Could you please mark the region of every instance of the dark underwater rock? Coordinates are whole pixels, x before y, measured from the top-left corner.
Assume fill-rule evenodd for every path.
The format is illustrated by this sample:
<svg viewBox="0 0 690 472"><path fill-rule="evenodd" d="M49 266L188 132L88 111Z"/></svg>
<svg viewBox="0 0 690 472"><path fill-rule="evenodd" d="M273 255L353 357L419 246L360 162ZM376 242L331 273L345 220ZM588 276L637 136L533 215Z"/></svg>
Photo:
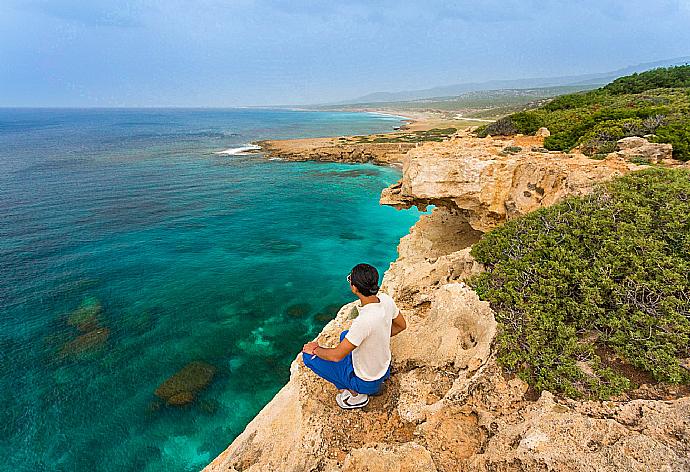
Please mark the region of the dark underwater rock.
<svg viewBox="0 0 690 472"><path fill-rule="evenodd" d="M301 248L302 245L300 243L282 239L272 239L262 242L261 247L265 250L274 253L279 253L292 252L296 251Z"/></svg>
<svg viewBox="0 0 690 472"><path fill-rule="evenodd" d="M286 310L287 315L294 317L302 317L309 313L311 306L307 303L299 303L288 306Z"/></svg>
<svg viewBox="0 0 690 472"><path fill-rule="evenodd" d="M110 334L110 330L104 327L100 327L81 335L64 345L61 351L63 355L72 356L77 356L95 351L104 345Z"/></svg>
<svg viewBox="0 0 690 472"><path fill-rule="evenodd" d="M327 322L335 318L342 305L338 304L330 304L324 308L315 315L315 320L323 322Z"/></svg>
<svg viewBox="0 0 690 472"><path fill-rule="evenodd" d="M102 313L102 306L98 300L90 297L84 300L80 307L75 310L68 316L67 321L68 325L76 328L80 331L84 333L96 330L99 326L99 318Z"/></svg>
<svg viewBox="0 0 690 472"><path fill-rule="evenodd" d="M353 232L341 232L339 236L341 239L346 240L361 240L365 238L361 235Z"/></svg>
<svg viewBox="0 0 690 472"><path fill-rule="evenodd" d="M216 370L215 366L199 361L195 361L188 364L162 383L155 391L155 395L164 400L168 405L177 406L185 405L193 402L197 393L209 385L215 374Z"/></svg>

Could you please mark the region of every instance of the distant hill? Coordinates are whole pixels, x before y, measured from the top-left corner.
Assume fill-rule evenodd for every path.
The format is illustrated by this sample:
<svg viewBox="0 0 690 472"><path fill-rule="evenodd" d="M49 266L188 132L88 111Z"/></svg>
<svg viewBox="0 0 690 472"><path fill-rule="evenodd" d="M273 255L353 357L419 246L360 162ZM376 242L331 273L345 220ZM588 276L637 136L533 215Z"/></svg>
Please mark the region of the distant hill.
<svg viewBox="0 0 690 472"><path fill-rule="evenodd" d="M467 118L494 118L525 109L539 107L544 100L561 95L594 89L593 85L580 85L578 86L564 86L540 88L487 90L465 92L456 96L444 97L437 97L407 101L373 102L333 105L320 105L313 108L327 110L332 109L357 111L363 109L388 110L395 111L426 111L447 112L451 114L460 113Z"/></svg>
<svg viewBox="0 0 690 472"><path fill-rule="evenodd" d="M583 88L592 88L604 85L619 77L656 68L686 64L690 63L690 56L676 58L630 66L617 70L608 72L591 74L543 78L532 78L505 80L496 80L481 82L464 83L418 90L394 92L376 92L353 99L331 104L333 105L409 101L442 97L458 96L468 92L492 90L542 88L564 86L583 86Z"/></svg>

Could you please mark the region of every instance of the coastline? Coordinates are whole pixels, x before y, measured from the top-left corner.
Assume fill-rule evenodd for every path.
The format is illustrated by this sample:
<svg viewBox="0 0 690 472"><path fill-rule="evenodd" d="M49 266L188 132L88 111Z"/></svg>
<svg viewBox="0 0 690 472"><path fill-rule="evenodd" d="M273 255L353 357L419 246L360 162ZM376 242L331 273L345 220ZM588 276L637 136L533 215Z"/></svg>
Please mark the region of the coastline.
<svg viewBox="0 0 690 472"><path fill-rule="evenodd" d="M358 135L255 141L250 144L259 147L265 158L276 158L291 161L310 161L357 163L371 162L378 165L393 165L401 168L405 154L422 144L431 141L442 141L451 137L457 132L472 126L465 121L443 118L434 113L390 110L365 109L340 111L369 113L402 119L403 124L387 132L364 135Z"/></svg>
<svg viewBox="0 0 690 472"><path fill-rule="evenodd" d="M349 163L363 163L370 162L375 165L394 167L402 173L403 167L403 156L416 145L407 147L397 146L397 152L391 152L390 146L386 150L378 143L371 143L364 149L352 152L347 143L340 142L338 137L325 137L323 138L300 138L294 139L253 141L247 146L256 146L260 150L252 150L251 153L262 153L266 159L277 159L293 161L340 162ZM234 444L252 440L258 429L262 428L266 417L273 418L276 422L280 421L279 417L283 414L282 405L291 402L299 393L292 384L297 371L298 352L290 367L290 379L254 417L228 447L202 470L210 472L215 471L218 464L224 464L232 453ZM375 139L381 136L396 136L407 130L421 131L431 129L438 123L425 113L398 113L362 110L361 112L387 116L401 119L404 123L398 128L385 133L370 134L365 136ZM328 322L314 339L333 343L337 334L350 326L357 301L352 301L342 306L334 319ZM290 431L283 431L289 437ZM410 232L400 240L410 236ZM323 149L328 150L324 155Z"/></svg>
<svg viewBox="0 0 690 472"><path fill-rule="evenodd" d="M620 463L629 455L626 444L637 443L639 469L668 470L680 464L690 465L672 439L657 436L654 430L675 430L690 413L690 399L680 391L657 389L644 385L638 391L607 402L580 401L557 397L547 390L536 396L524 381L506 375L496 361L493 345L497 324L488 302L483 302L464 282L484 269L469 253L482 234L513 218L553 204L570 195L586 195L598 184L642 167L614 153L600 162L578 153L544 152L542 136L528 136L475 138L465 130L441 140L417 143L397 160L368 159L378 165L406 161L401 181L383 190L380 203L398 208L436 206L432 213L423 216L398 243L398 257L385 272L381 289L393 296L408 322L408 329L391 340L393 355L392 377L381 396L372 398L365 410L343 412L333 405L334 388L303 367L298 353L290 368L290 380L221 454L203 470L210 472L225 471L354 472L360 470L423 470L443 472L458 470L570 470L575 463L585 463L588 470L601 470L613 458ZM348 328L354 317L353 302L343 306L316 338L322 346L336 345L339 332ZM340 158L344 162L364 162L365 155L348 153L323 153L315 143L301 143L307 155L299 155L299 146L293 144L288 160L320 160ZM628 429L630 417L643 408L653 431ZM589 450L592 441L604 444L612 436L619 438L611 447ZM356 146L344 137L345 143L332 142L329 148ZM661 446L668 452L662 459L652 453ZM504 149L520 149L513 155Z"/></svg>
<svg viewBox="0 0 690 472"><path fill-rule="evenodd" d="M375 165L394 167L402 173L404 156L411 150L425 143L424 139L414 143L397 143L392 147L387 143L352 143L360 136L307 138L252 141L249 146L256 146L261 149L251 153L262 153L265 159L278 159L297 162L302 161L355 163L371 163ZM295 401L295 396L300 395L300 389L295 389L294 380L298 372L299 352L290 367L290 379L256 415L226 449L202 470L210 472L218 470L219 465L224 471L231 455L238 449L233 449L234 445L252 441L258 430L264 429L267 417L273 424L280 423L284 405ZM372 140L383 137L393 137L405 135L409 132L418 133L430 130L439 125L457 125L450 134L442 137L442 142L447 140L459 131L466 131L472 126L465 124L461 126L453 120L440 120L430 113L397 112L374 110L356 110L356 112L370 113L404 119L404 124L388 132L365 135L364 138ZM344 329L348 329L354 316L356 300L342 306L335 317L323 327L315 339L327 344L334 344L337 334ZM382 290L386 290L386 279L397 260L383 273L384 279ZM411 237L416 225L410 228L410 232L399 241L398 249L404 239ZM393 206L386 202L384 196L389 188L382 189L381 204ZM482 343L482 352L488 356L488 348ZM310 470L299 465L295 471ZM283 434L289 437L291 432L284 429Z"/></svg>

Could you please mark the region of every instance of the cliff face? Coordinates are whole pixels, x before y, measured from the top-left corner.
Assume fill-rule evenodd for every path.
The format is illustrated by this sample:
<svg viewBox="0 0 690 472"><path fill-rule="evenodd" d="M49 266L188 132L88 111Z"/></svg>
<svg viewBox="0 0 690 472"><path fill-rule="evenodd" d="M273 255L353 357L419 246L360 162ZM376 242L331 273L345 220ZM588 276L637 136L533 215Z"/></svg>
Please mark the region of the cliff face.
<svg viewBox="0 0 690 472"><path fill-rule="evenodd" d="M491 138L479 139L467 136L458 136L446 142L428 144L410 151L405 158L402 181L383 192L382 202L400 208L408 208L413 205L435 204L460 211L475 230L485 232L513 217L525 214L542 206L550 205L568 195L578 195L588 192L594 184L628 172L635 167L623 158L614 155L609 159L597 161L580 154L565 154L558 152L549 152L539 147L542 138L495 139Z"/></svg>
<svg viewBox="0 0 690 472"><path fill-rule="evenodd" d="M554 202L567 195L589 192L595 183L626 172L636 167L616 157L601 162L578 156L527 151L506 152L502 149L531 143L462 137L444 143L419 146L408 154L401 183L383 191L382 202L402 207L436 205L433 213L423 216L399 245L399 257L384 275L383 290L394 296L408 322L408 329L392 339L393 373L382 395L373 398L363 411L341 411L334 402L335 388L304 367L299 356L292 364L290 381L221 455L207 467L207 471L495 471L690 470L690 398L604 402L580 402L558 399L545 391L537 400L522 380L504 377L491 352L497 326L491 309L462 280L483 269L469 255L469 248L484 232L510 218ZM344 306L318 337L321 344L336 345L340 331L347 328L356 312L353 303Z"/></svg>

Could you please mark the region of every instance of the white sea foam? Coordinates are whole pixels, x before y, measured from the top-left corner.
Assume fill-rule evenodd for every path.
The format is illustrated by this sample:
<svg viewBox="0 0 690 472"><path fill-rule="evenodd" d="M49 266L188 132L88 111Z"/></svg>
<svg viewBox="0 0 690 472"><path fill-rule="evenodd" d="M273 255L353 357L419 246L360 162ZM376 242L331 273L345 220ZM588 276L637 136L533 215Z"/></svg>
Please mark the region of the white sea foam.
<svg viewBox="0 0 690 472"><path fill-rule="evenodd" d="M253 153L260 150L260 146L251 144L239 147L231 148L221 151L214 153L220 155L244 155Z"/></svg>

